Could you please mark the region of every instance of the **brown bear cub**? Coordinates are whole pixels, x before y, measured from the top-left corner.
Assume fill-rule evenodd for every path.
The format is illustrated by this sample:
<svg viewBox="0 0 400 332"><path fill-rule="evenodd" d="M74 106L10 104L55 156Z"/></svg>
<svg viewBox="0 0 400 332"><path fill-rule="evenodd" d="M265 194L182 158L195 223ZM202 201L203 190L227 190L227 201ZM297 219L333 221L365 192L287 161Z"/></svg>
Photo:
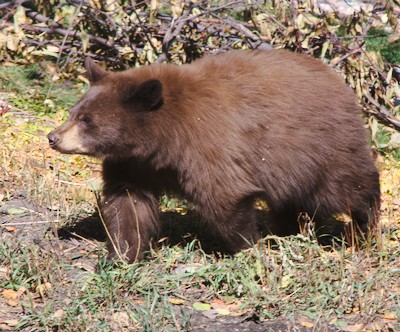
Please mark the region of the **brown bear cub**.
<svg viewBox="0 0 400 332"><path fill-rule="evenodd" d="M367 144L367 135L354 94L333 71L316 59L279 50L267 51L233 51L215 56L208 56L193 63L184 65L158 64L112 73L103 70L89 59L85 62L91 88L71 110L69 120L48 135L50 146L63 153L92 155L103 159L104 199L102 213L110 238L108 246L110 259L123 256L129 262L141 259L152 238L156 237L160 228L158 213L159 196L165 192L174 193L193 202L201 216L207 221L220 241L222 252L234 253L259 239L254 203L259 197L267 202L272 220L279 228L279 234L284 235L296 231L299 213L306 213L319 225L342 213L349 215L359 230L365 232L377 222L380 205L379 175Z"/></svg>

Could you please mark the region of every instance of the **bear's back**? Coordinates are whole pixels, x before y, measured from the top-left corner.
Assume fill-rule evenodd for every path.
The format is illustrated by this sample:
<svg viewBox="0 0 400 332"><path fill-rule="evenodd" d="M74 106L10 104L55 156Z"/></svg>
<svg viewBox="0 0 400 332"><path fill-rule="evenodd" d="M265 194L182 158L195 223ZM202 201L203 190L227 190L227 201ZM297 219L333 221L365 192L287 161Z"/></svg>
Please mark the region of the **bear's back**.
<svg viewBox="0 0 400 332"><path fill-rule="evenodd" d="M237 96L249 104L257 105L257 110L261 106L270 104L271 108L288 109L293 115L297 112L302 112L303 116L308 111L318 109L318 114L326 113L333 117L341 111L330 114L333 109L353 108L353 114L359 115L359 111L354 94L334 70L325 65L318 59L281 50L273 50L269 51L233 51L215 56L208 56L186 67L192 67L190 71L201 82L197 85L207 89L213 89L216 94Z"/></svg>

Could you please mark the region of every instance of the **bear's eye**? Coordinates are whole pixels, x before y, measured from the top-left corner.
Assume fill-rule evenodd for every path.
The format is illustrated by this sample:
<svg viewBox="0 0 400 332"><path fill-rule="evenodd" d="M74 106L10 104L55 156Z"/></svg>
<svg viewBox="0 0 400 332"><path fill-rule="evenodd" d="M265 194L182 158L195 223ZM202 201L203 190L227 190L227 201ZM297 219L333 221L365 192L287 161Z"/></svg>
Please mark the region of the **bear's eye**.
<svg viewBox="0 0 400 332"><path fill-rule="evenodd" d="M83 115L80 117L80 121L84 122L86 124L90 124L92 122L92 118L88 115Z"/></svg>

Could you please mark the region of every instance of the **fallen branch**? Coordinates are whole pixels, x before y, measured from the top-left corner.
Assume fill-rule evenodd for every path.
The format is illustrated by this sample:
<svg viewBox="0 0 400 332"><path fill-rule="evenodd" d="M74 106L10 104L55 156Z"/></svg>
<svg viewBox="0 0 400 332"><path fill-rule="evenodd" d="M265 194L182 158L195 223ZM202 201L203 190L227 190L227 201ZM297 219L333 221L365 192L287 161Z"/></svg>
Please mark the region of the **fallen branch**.
<svg viewBox="0 0 400 332"><path fill-rule="evenodd" d="M167 31L164 36L162 44L162 51L155 63L161 63L166 61L168 57L168 53L172 43L180 33L188 18L191 12L195 6L191 3L188 8L184 10L182 15L176 20L173 19Z"/></svg>
<svg viewBox="0 0 400 332"><path fill-rule="evenodd" d="M61 222L62 221L55 219L57 220L41 220L29 222L14 222L2 224L0 224L0 227L6 228L7 227L18 226L22 226L40 224L57 223Z"/></svg>
<svg viewBox="0 0 400 332"><path fill-rule="evenodd" d="M240 32L244 35L253 49L269 50L273 49L272 48L271 44L265 42L257 35L252 32L241 23L228 16L226 19L227 23Z"/></svg>
<svg viewBox="0 0 400 332"><path fill-rule="evenodd" d="M31 11L27 11L27 16L31 17L31 18L43 23L49 23L49 27L35 26L27 26L25 27L38 32L44 32L50 34L57 34L65 37L65 36L73 38L77 38L82 40L82 33L77 31L69 30L63 28L58 24L54 22L48 18L38 13ZM89 41L108 47L113 48L115 47L115 42L99 37L88 34Z"/></svg>
<svg viewBox="0 0 400 332"><path fill-rule="evenodd" d="M400 130L400 119L399 119L392 114L383 106L378 103L368 92L364 92L364 95L369 102L370 103L376 107L377 109L376 111L370 110L366 110L366 112L371 114L375 116L385 123L386 124L393 126L396 130Z"/></svg>

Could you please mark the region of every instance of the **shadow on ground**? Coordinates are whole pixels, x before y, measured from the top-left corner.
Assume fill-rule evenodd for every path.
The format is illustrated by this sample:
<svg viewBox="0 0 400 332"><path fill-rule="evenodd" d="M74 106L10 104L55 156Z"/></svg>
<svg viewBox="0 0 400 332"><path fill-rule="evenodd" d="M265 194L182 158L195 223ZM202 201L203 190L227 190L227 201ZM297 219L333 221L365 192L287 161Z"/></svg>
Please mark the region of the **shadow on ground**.
<svg viewBox="0 0 400 332"><path fill-rule="evenodd" d="M178 245L183 247L197 239L202 250L206 253L210 253L221 252L220 242L213 230L207 223L203 221L195 211L189 211L184 215L174 212L161 212L160 217L162 221L162 228L158 238L163 240L153 245L169 245L171 246ZM71 225L67 225L58 229L58 235L60 239L67 240L82 237L89 240L104 242L108 239L99 214L96 212L87 217L79 219ZM344 223L339 221L332 221L328 227L324 228L324 232L320 231L319 233L324 235L317 238L321 245L329 247L335 242L342 246L344 230ZM269 235L281 235L271 223L268 211L258 211L258 224L260 239ZM301 227L303 230L303 235L307 233L312 236L313 230L314 232L312 223L303 222ZM298 230L291 234L297 234Z"/></svg>

